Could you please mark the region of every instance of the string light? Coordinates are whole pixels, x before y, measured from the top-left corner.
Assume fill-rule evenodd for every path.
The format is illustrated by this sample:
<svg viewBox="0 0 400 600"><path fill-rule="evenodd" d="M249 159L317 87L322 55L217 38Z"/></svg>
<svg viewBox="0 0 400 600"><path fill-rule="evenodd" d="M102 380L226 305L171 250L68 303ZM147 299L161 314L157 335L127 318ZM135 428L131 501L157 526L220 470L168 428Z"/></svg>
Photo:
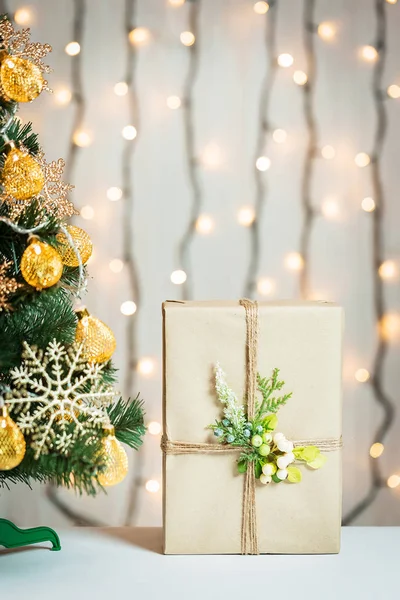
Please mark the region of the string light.
<svg viewBox="0 0 400 600"><path fill-rule="evenodd" d="M110 187L107 191L106 193L107 197L110 201L117 201L121 199L123 194L122 189L121 189L117 187Z"/></svg>
<svg viewBox="0 0 400 600"><path fill-rule="evenodd" d="M126 300L128 301L124 301L121 305L120 308L121 313L126 316L131 316L136 313L137 307L137 306L135 302L130 300Z"/></svg>
<svg viewBox="0 0 400 600"><path fill-rule="evenodd" d="M387 93L390 98L395 99L396 99L400 98L400 86L399 86L395 84L391 84L387 89Z"/></svg>
<svg viewBox="0 0 400 600"><path fill-rule="evenodd" d="M61 105L65 105L69 103L71 101L72 95L71 91L69 89L65 87L66 88L59 88L55 90L54 94L54 98L57 104Z"/></svg>
<svg viewBox="0 0 400 600"><path fill-rule="evenodd" d="M387 3L391 5L395 5L397 2L397 0L386 0Z"/></svg>
<svg viewBox="0 0 400 600"><path fill-rule="evenodd" d="M188 31L185 31L180 34L180 39L181 43L185 46L192 46L195 42L195 36L192 32Z"/></svg>
<svg viewBox="0 0 400 600"><path fill-rule="evenodd" d="M392 489L393 489L399 486L400 484L400 476L395 474L394 474L390 476L387 481L387 486Z"/></svg>
<svg viewBox="0 0 400 600"><path fill-rule="evenodd" d="M88 220L89 220L93 219L94 215L94 211L93 207L89 205L84 205L80 210L80 215L83 219Z"/></svg>
<svg viewBox="0 0 400 600"><path fill-rule="evenodd" d="M304 262L303 258L300 253L296 252L293 252L286 255L284 263L287 269L294 271L301 271L304 267Z"/></svg>
<svg viewBox="0 0 400 600"><path fill-rule="evenodd" d="M361 48L360 54L361 52L361 57L368 62L373 62L377 60L378 54L376 48L370 45L366 45Z"/></svg>
<svg viewBox="0 0 400 600"><path fill-rule="evenodd" d="M32 10L28 7L20 7L14 14L14 20L17 24L22 26L26 26L31 24L33 20L33 15Z"/></svg>
<svg viewBox="0 0 400 600"><path fill-rule="evenodd" d="M263 15L267 13L269 9L269 5L267 2L263 1L259 1L254 4L253 9L256 14Z"/></svg>
<svg viewBox="0 0 400 600"><path fill-rule="evenodd" d="M370 157L367 153L363 152L361 152L356 155L354 160L356 165L361 168L368 166L370 163Z"/></svg>
<svg viewBox="0 0 400 600"><path fill-rule="evenodd" d="M318 36L325 41L331 41L335 38L336 34L336 27L331 23L327 22L323 22L318 25L317 30Z"/></svg>
<svg viewBox="0 0 400 600"><path fill-rule="evenodd" d="M329 160L334 158L336 153L335 154L335 149L330 145L325 145L321 150L321 154L323 158Z"/></svg>
<svg viewBox="0 0 400 600"><path fill-rule="evenodd" d="M110 270L114 273L119 273L123 270L124 264L122 260L117 258L116 259L112 259L109 264L109 266Z"/></svg>
<svg viewBox="0 0 400 600"><path fill-rule="evenodd" d="M362 200L361 205L362 209L366 212L372 212L374 211L376 207L375 202L372 197L366 197Z"/></svg>
<svg viewBox="0 0 400 600"><path fill-rule="evenodd" d="M382 338L387 341L397 341L400 337L400 314L393 312L389 312L384 315L380 321L379 326L379 331Z"/></svg>
<svg viewBox="0 0 400 600"><path fill-rule="evenodd" d="M306 84L308 80L307 74L304 72L300 70L296 70L293 75L293 79L296 84L302 86Z"/></svg>
<svg viewBox="0 0 400 600"><path fill-rule="evenodd" d="M187 279L187 275L185 271L181 270L176 270L171 273L171 274L170 278L171 282L177 285L182 285Z"/></svg>
<svg viewBox="0 0 400 600"><path fill-rule="evenodd" d="M169 96L166 101L167 107L171 109L171 110L175 110L181 107L181 99L177 96Z"/></svg>
<svg viewBox="0 0 400 600"><path fill-rule="evenodd" d="M376 442L370 447L370 449L369 453L372 458L378 458L383 454L384 450L384 446L382 443Z"/></svg>
<svg viewBox="0 0 400 600"><path fill-rule="evenodd" d="M287 68L293 65L294 60L292 55L287 53L284 53L279 55L277 59L278 65L284 68Z"/></svg>
<svg viewBox="0 0 400 600"><path fill-rule="evenodd" d="M273 139L276 143L283 143L286 141L287 137L287 133L285 130L281 129L277 129L275 130L274 130L272 135Z"/></svg>
<svg viewBox="0 0 400 600"><path fill-rule="evenodd" d="M221 166L222 162L222 155L220 147L214 143L210 143L204 148L201 159L203 166L209 169L215 169Z"/></svg>
<svg viewBox="0 0 400 600"><path fill-rule="evenodd" d="M79 54L81 49L80 45L77 41L73 41L68 43L65 47L65 52L70 56L75 56Z"/></svg>
<svg viewBox="0 0 400 600"><path fill-rule="evenodd" d="M268 157L264 156L260 156L256 161L256 168L260 171L264 172L268 170L269 169L271 165L271 161Z"/></svg>
<svg viewBox="0 0 400 600"><path fill-rule="evenodd" d="M247 227L251 226L254 221L256 216L254 208L250 206L245 206L241 208L240 208L238 212L237 219L239 224L243 226Z"/></svg>
<svg viewBox="0 0 400 600"><path fill-rule="evenodd" d="M122 130L122 134L123 138L127 140L131 140L135 139L137 135L137 131L135 127L131 125L126 125Z"/></svg>
<svg viewBox="0 0 400 600"><path fill-rule="evenodd" d="M148 480L145 485L146 490L151 493L156 493L159 491L160 487L160 485L158 481L154 480Z"/></svg>
<svg viewBox="0 0 400 600"><path fill-rule="evenodd" d="M398 277L398 269L396 263L392 260L385 260L380 266L378 270L378 272L380 276L383 280L392 280Z"/></svg>
<svg viewBox="0 0 400 600"><path fill-rule="evenodd" d="M114 88L114 91L115 95L120 96L125 96L128 92L128 86L126 82L122 81L115 84L113 90Z"/></svg>
<svg viewBox="0 0 400 600"><path fill-rule="evenodd" d="M257 282L257 293L263 296L267 296L271 294L275 291L276 286L275 282L272 279L263 277L264 278L259 278Z"/></svg>
<svg viewBox="0 0 400 600"><path fill-rule="evenodd" d="M170 5L174 7L180 7L184 5L185 1L186 0L168 0Z"/></svg>
<svg viewBox="0 0 400 600"><path fill-rule="evenodd" d="M145 376L149 376L153 374L155 369L155 363L153 359L149 357L144 357L140 359L139 360L137 366L137 370L141 375Z"/></svg>
<svg viewBox="0 0 400 600"><path fill-rule="evenodd" d="M147 28L143 27L138 27L131 30L128 35L129 41L134 45L144 45L149 42L150 36L150 32Z"/></svg>
<svg viewBox="0 0 400 600"><path fill-rule="evenodd" d="M200 234L205 235L209 234L214 228L214 221L211 216L204 214L202 214L197 218L195 226L196 231Z"/></svg>
<svg viewBox="0 0 400 600"><path fill-rule="evenodd" d="M147 426L147 429L148 433L155 436L160 434L162 430L162 427L160 423L155 421L151 421Z"/></svg>
<svg viewBox="0 0 400 600"><path fill-rule="evenodd" d="M327 219L329 220L333 220L338 218L340 214L339 206L336 200L328 198L323 201L321 208L322 215Z"/></svg>
<svg viewBox="0 0 400 600"><path fill-rule="evenodd" d="M355 378L358 382L363 383L367 382L370 378L370 374L368 370L364 368L360 368L356 370L355 374Z"/></svg>
<svg viewBox="0 0 400 600"><path fill-rule="evenodd" d="M90 134L86 131L82 130L78 130L74 132L73 137L73 142L76 146L84 148L84 147L88 147L92 142L92 138Z"/></svg>

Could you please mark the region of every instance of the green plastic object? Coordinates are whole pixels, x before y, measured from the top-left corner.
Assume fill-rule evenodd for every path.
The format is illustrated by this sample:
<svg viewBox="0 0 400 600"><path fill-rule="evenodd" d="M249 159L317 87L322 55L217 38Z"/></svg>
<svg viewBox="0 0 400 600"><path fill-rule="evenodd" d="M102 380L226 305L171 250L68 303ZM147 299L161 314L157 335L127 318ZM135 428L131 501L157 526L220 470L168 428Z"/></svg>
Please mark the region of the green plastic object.
<svg viewBox="0 0 400 600"><path fill-rule="evenodd" d="M3 546L8 549L16 548L44 542L51 542L52 546L51 550L56 551L61 550L60 540L57 533L52 529L48 527L37 527L23 530L10 521L0 518L0 546Z"/></svg>

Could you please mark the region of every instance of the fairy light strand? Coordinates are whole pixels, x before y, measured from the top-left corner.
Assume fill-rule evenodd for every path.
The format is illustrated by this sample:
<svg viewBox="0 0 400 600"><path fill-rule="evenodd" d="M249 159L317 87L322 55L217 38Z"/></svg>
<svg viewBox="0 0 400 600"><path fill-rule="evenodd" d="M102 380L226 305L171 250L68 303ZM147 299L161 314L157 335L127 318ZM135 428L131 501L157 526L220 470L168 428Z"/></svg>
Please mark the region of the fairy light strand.
<svg viewBox="0 0 400 600"><path fill-rule="evenodd" d="M374 307L377 329L379 337L369 382L374 392L374 399L383 411L383 418L374 435L371 446L375 444L382 444L393 425L395 416L395 405L393 400L386 392L384 388L384 376L385 362L389 348L387 340L379 328L386 311L386 305L384 293L384 283L379 274L379 268L384 260L384 217L385 201L382 180L381 164L383 147L387 131L387 115L385 101L385 93L382 86L382 79L384 74L387 51L387 23L385 9L385 0L375 0L376 28L376 42L374 46L378 53L377 59L373 69L372 90L376 115L376 127L370 165L375 206L375 210L371 213L373 233L372 238L372 260L374 296ZM348 525L352 523L371 506L377 497L379 491L387 485L384 477L379 459L369 455L369 466L371 478L368 492L349 512L343 519L343 524Z"/></svg>
<svg viewBox="0 0 400 600"><path fill-rule="evenodd" d="M316 213L311 200L311 192L315 161L318 153L318 135L314 105L314 99L316 72L316 60L314 36L315 32L314 18L315 8L315 0L304 0L303 26L304 30L304 47L306 60L307 80L302 87L304 112L308 135L308 141L303 170L303 175L301 187L301 198L303 213L303 218L300 236L300 253L303 260L303 265L299 272L300 295L303 299L309 297L310 291L310 277L309 260L311 235Z"/></svg>
<svg viewBox="0 0 400 600"><path fill-rule="evenodd" d="M73 172L76 165L77 155L80 147L76 142L75 133L81 130L84 120L86 105L84 94L82 76L82 45L86 14L86 0L74 0L74 7L72 33L72 40L80 45L80 51L76 54L71 56L71 75L72 101L75 105L75 109L66 164L66 180L71 182Z"/></svg>
<svg viewBox="0 0 400 600"><path fill-rule="evenodd" d="M254 160L255 196L255 217L250 227L251 243L251 252L244 293L245 297L253 297L256 287L260 261L260 224L266 200L267 189L266 176L256 165L257 159L264 154L266 140L271 131L271 125L269 119L269 109L278 66L276 55L276 29L278 5L272 0L269 4L269 9L265 16L265 29L264 38L267 68L261 88L259 103L258 133Z"/></svg>
<svg viewBox="0 0 400 600"><path fill-rule="evenodd" d="M137 326L141 303L141 293L138 274L137 264L134 252L133 241L135 237L135 232L133 227L134 207L134 198L132 180L133 176L132 167L138 136L131 140L125 138L122 156L123 222L123 254L124 268L126 269L130 295L136 306L135 315L127 317L126 332L126 361L124 389L126 397L134 397L135 376L138 360ZM129 33L135 28L136 0L125 0L124 27L126 60L124 81L127 85L128 119L139 133L140 128L138 100L136 82L136 74L138 54L138 47L129 40ZM136 455L134 475L131 482L125 523L129 525L135 520L138 508L139 492L142 482L143 452Z"/></svg>
<svg viewBox="0 0 400 600"><path fill-rule="evenodd" d="M187 276L181 286L182 299L187 299L193 296L193 278L191 270L190 248L196 232L196 223L202 207L202 191L198 171L198 160L196 154L194 115L194 88L197 78L199 62L198 43L198 29L200 6L200 0L191 0L189 8L189 28L194 36L195 42L186 48L189 53L189 64L183 92L182 110L184 125L184 131L187 159L187 164L192 200L188 224L179 245L178 254L180 266Z"/></svg>

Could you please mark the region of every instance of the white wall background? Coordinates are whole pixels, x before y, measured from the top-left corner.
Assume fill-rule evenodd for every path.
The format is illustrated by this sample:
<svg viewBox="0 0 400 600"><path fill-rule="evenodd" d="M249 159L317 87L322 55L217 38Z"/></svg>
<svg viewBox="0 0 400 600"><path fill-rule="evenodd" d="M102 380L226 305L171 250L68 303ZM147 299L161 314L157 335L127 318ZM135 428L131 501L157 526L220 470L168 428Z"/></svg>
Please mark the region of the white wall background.
<svg viewBox="0 0 400 600"><path fill-rule="evenodd" d="M152 357L157 365L152 377L137 376L135 387L146 401L147 421L161 420L161 301L180 297L180 289L169 281L171 272L178 267L177 246L187 225L191 199L188 178L181 110L170 110L166 105L167 95L181 95L190 52L179 41L180 32L188 29L188 4L173 9L166 0L137 0L137 25L149 28L152 40L138 50L137 85L141 119L140 134L132 163L134 191L133 246L138 266L143 297L140 314L125 318L120 312L120 303L130 298L125 271L113 275L107 264L122 253L122 201L110 203L105 194L110 186L121 186L122 127L128 123L127 100L114 94L113 87L125 72L124 0L88 0L82 48L84 94L86 101L85 128L92 133L93 144L80 151L72 182L76 185L73 198L77 206L93 205L95 212L94 220L78 222L91 234L95 248L87 304L91 312L112 326L119 346L114 359L124 377L126 319L139 319L139 355ZM376 122L371 90L372 64L359 59L359 48L374 41L376 24L373 0L316 0L316 21L333 21L338 29L336 40L329 44L315 37L318 73L315 106L321 145L331 144L337 152L333 161L318 161L313 185L315 205L334 195L341 210L338 220L317 219L312 237L311 278L314 295L339 302L345 307L347 320L344 367L344 509L345 513L367 492L369 481L369 448L381 414L368 384L359 384L353 376L358 367L371 368L377 337L373 308L371 215L360 209L362 198L372 195L370 170L355 167L354 154L371 150ZM203 212L213 217L216 226L209 236L196 236L192 249L195 298L236 298L242 295L249 258L250 230L237 224L238 208L254 202L255 191L253 161L257 134L259 91L267 65L263 40L265 16L254 14L252 0L202 0L199 36L199 73L195 88L194 112L197 152L200 159L209 144L218 146L221 158L217 169L199 168L204 200ZM298 273L288 271L283 264L286 253L298 250L301 221L300 185L307 138L303 114L302 89L291 80L295 68L306 70L302 34L302 0L279 0L277 53L289 52L295 59L294 67L278 71L270 112L272 123L288 132L286 144L267 143L272 166L265 175L269 190L262 223L261 275L276 280L274 297L293 298L298 297ZM29 5L34 13L33 38L53 45L50 61L54 71L48 79L53 90L71 85L71 59L63 50L72 37L73 0L34 0ZM386 201L385 228L385 256L399 261L400 179L398 164L400 121L400 100L387 100L389 127L383 158L383 178ZM32 120L50 160L67 155L75 106L58 106L54 96L45 94L21 110L23 120ZM32 491L22 487L0 494L0 513L24 525L45 523L58 526L70 523L48 501L39 486ZM147 526L161 523L161 494L144 491L147 479L160 480L161 466L158 436L147 436L141 455L144 462L135 522ZM59 496L80 513L110 524L122 524L125 520L130 484L129 480L97 499L78 498L63 490ZM356 524L400 524L400 487L391 490L385 487ZM384 5L388 19L388 57L383 86L400 82L400 3ZM400 472L400 422L398 414L380 459L385 477ZM400 382L399 347L392 341L385 367L385 387L397 405ZM398 281L384 283L388 309L398 311L400 297ZM18 1L8 1L10 12L24 5ZM130 478L134 475L137 458L132 456Z"/></svg>

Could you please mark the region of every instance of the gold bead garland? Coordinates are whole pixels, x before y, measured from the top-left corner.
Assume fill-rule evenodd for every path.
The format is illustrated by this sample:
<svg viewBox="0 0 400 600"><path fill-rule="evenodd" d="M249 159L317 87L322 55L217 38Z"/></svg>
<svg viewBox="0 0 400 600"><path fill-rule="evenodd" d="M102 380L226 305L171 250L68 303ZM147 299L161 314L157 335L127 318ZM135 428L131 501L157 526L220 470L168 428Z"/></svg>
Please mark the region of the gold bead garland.
<svg viewBox="0 0 400 600"><path fill-rule="evenodd" d="M20 464L25 456L26 448L26 443L23 435L20 429L14 421L8 416L8 412L6 406L3 406L0 410L0 471L11 470Z"/></svg>
<svg viewBox="0 0 400 600"><path fill-rule="evenodd" d="M63 266L61 258L58 252L50 245L34 238L23 253L20 266L22 275L27 283L39 290L53 286L60 280L63 270Z"/></svg>
<svg viewBox="0 0 400 600"><path fill-rule="evenodd" d="M115 485L123 481L128 472L128 459L125 450L115 436L114 427L111 426L106 428L108 432L102 441L103 449L106 465L105 471L99 475L98 480L102 486L107 487Z"/></svg>
<svg viewBox="0 0 400 600"><path fill-rule="evenodd" d="M113 332L107 325L97 318L89 314L85 308L76 312L79 319L77 326L75 339L77 343L83 345L83 358L88 362L93 362L100 363L108 361L116 349L116 341Z"/></svg>
<svg viewBox="0 0 400 600"><path fill-rule="evenodd" d="M82 264L86 264L92 253L92 243L88 234L82 229L76 226L67 226L66 228L72 239L75 245L76 250L71 246L66 235L60 232L57 236L57 240L60 244L59 250L63 264L70 267L79 267L79 261L76 251L79 253Z"/></svg>
<svg viewBox="0 0 400 600"><path fill-rule="evenodd" d="M43 188L45 181L44 173L37 161L26 151L21 150L17 148L12 148L8 154L5 161L2 176L2 182L7 193L18 200L26 200L39 193Z"/></svg>
<svg viewBox="0 0 400 600"><path fill-rule="evenodd" d="M28 60L15 56L6 56L1 62L0 75L1 86L4 93L9 99L18 102L29 102L35 99L41 92L45 84L40 68Z"/></svg>

